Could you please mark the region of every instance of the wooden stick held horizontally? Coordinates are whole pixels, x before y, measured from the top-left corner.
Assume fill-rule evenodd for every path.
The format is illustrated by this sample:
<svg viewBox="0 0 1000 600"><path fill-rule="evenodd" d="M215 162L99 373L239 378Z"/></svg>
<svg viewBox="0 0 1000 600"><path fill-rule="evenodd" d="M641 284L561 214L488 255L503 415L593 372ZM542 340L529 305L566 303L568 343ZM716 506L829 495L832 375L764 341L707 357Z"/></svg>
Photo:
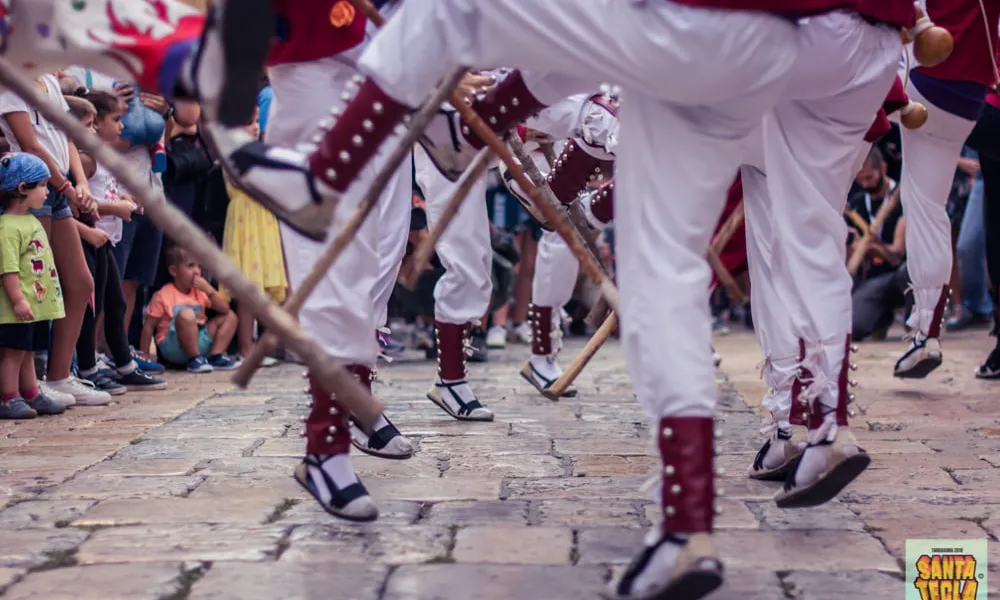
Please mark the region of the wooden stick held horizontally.
<svg viewBox="0 0 1000 600"><path fill-rule="evenodd" d="M90 154L103 165L132 193L144 208L145 214L173 240L197 256L212 273L272 331L278 333L287 345L306 360L312 373L365 425L372 425L385 407L371 396L352 376L329 357L298 325L296 321L257 288L190 219L166 201L162 195L154 194L148 185L120 155L108 147L68 113L61 110L38 92L31 79L21 73L6 60L0 59L0 83L35 108L49 121L65 132L78 148Z"/></svg>
<svg viewBox="0 0 1000 600"><path fill-rule="evenodd" d="M411 117L408 129L382 169L377 175L350 219L330 245L326 247L316 264L286 303L286 310L295 317L319 283L323 279L377 205L382 193L404 160L409 159L414 144L435 116L447 96L458 84L465 72L464 68L457 68L451 73L419 111ZM263 359L277 346L279 339L266 333L233 376L234 383L244 388L248 385L253 375L261 366Z"/></svg>

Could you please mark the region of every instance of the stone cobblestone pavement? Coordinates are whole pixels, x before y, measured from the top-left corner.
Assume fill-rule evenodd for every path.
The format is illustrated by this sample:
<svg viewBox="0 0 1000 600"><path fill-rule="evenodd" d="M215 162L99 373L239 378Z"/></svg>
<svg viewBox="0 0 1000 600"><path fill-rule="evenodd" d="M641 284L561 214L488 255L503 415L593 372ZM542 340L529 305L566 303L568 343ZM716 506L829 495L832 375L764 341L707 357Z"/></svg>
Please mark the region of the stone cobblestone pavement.
<svg viewBox="0 0 1000 600"><path fill-rule="evenodd" d="M604 582L630 559L656 510L640 488L656 464L646 424L631 394L620 346L612 341L579 379L580 397L555 403L538 396L516 373L529 350L523 345L492 353L490 364L471 366L476 388L499 415L493 424L465 424L452 421L423 397L435 367L425 361L403 360L381 369L377 393L386 400L396 424L419 443L418 454L409 461L386 461L354 453L354 462L383 512L375 524L351 525L326 516L289 477L303 448L298 419L306 408L300 366L285 365L262 372L249 391L234 390L225 375L171 375L169 392L126 395L110 408L74 408L62 417L0 423L0 595L7 599L184 599L477 600L594 598ZM902 552L906 537L990 539L991 594L1000 590L1000 418L1000 384L976 381L970 373L991 344L981 330L945 339L946 364L924 382L899 382L890 377L900 342L863 344L859 354L857 435L874 457L872 468L836 502L808 511L780 511L770 501L777 485L751 481L743 475L761 441L757 408L765 390L754 367L760 356L751 334L740 333L715 340L724 360L719 380L724 498L716 536L729 573L718 600L903 598ZM566 362L583 342L573 340L563 357Z"/></svg>

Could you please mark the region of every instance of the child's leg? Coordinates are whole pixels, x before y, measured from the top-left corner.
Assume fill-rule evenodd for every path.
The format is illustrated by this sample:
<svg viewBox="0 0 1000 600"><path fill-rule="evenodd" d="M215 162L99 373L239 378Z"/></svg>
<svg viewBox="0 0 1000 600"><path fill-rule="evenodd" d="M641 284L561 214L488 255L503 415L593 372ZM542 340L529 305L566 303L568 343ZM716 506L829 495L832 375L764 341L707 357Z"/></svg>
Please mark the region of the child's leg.
<svg viewBox="0 0 1000 600"><path fill-rule="evenodd" d="M19 371L19 389L20 395L26 402L29 407L41 415L53 415L60 414L65 411L65 407L57 401L45 395L40 392L34 364L34 352L25 352ZM43 331L47 332L49 328L45 327ZM44 347L48 340L40 346ZM35 338L41 338L39 333Z"/></svg>
<svg viewBox="0 0 1000 600"><path fill-rule="evenodd" d="M219 315L211 319L207 324L208 332L212 339L212 343L210 351L210 356L214 356L224 354L232 341L238 327L240 320L235 312L231 311L224 315Z"/></svg>
<svg viewBox="0 0 1000 600"><path fill-rule="evenodd" d="M202 355L199 346L199 328L196 314L191 308L186 308L177 312L174 317L173 326L175 330L182 350L188 359L191 359Z"/></svg>
<svg viewBox="0 0 1000 600"><path fill-rule="evenodd" d="M249 307L244 303L238 303L236 313L238 319L237 332L238 344L240 353L244 358L248 356L252 349L254 342L253 336L254 332L255 317Z"/></svg>
<svg viewBox="0 0 1000 600"><path fill-rule="evenodd" d="M106 274L103 293L104 333L106 344L119 373L126 374L135 370L136 365L131 356L131 350L128 342L126 312L127 305L116 259L109 246L100 249Z"/></svg>
<svg viewBox="0 0 1000 600"><path fill-rule="evenodd" d="M48 378L51 382L69 379L72 359L81 330L85 312L94 290L94 283L87 266L78 232L74 220L70 218L58 219L53 218L51 225L52 233L50 241L64 296L65 318L55 321L53 325L52 346L49 351Z"/></svg>
<svg viewBox="0 0 1000 600"><path fill-rule="evenodd" d="M106 274L99 264L98 250L86 242L81 242L83 254L95 286L94 307L86 306L84 313L82 325L76 345L78 368L82 377L86 377L96 372L96 338L97 316L101 314L101 309L103 302L103 290Z"/></svg>
<svg viewBox="0 0 1000 600"><path fill-rule="evenodd" d="M11 399L19 396L20 374L21 366L24 361L25 356L31 354L22 350L8 349L4 349L0 351L0 402L5 402Z"/></svg>

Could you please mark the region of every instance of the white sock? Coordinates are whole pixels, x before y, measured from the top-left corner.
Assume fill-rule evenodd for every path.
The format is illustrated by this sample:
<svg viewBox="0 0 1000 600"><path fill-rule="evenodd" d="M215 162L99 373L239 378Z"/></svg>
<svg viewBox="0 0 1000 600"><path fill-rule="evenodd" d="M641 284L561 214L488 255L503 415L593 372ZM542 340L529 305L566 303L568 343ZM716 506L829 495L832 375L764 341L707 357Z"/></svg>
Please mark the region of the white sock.
<svg viewBox="0 0 1000 600"><path fill-rule="evenodd" d="M327 455L314 455L323 465L319 468L312 466L308 466L314 482L321 484L324 480L319 470L323 471L332 479L339 489L343 489L359 481L348 454L332 455L327 459ZM324 484L319 486L324 502L330 501L329 492Z"/></svg>

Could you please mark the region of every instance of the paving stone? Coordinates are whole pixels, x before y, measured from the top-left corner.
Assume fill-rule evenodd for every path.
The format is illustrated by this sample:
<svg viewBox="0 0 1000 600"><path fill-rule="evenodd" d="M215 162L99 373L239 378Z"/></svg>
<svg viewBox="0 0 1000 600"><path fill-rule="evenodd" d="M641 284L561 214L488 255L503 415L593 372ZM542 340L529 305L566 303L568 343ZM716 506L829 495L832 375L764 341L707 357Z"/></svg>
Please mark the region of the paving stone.
<svg viewBox="0 0 1000 600"><path fill-rule="evenodd" d="M500 498L500 478L465 477L452 479L400 477L401 478L373 478L365 480L365 486L373 497L379 499L408 500L430 502L437 502L461 500L491 500Z"/></svg>
<svg viewBox="0 0 1000 600"><path fill-rule="evenodd" d="M507 564L569 565L571 561L571 552L573 545L573 530L563 528L535 527L471 526L458 530L452 555L457 562Z"/></svg>
<svg viewBox="0 0 1000 600"><path fill-rule="evenodd" d="M4 599L8 600L154 600L173 596L180 588L181 564L167 562L163 563L97 565L70 567L31 573L9 591Z"/></svg>
<svg viewBox="0 0 1000 600"><path fill-rule="evenodd" d="M119 477L153 477L160 476L177 477L193 474L195 467L199 461L193 458L178 459L121 460L114 459L100 463L87 470L86 476Z"/></svg>
<svg viewBox="0 0 1000 600"><path fill-rule="evenodd" d="M828 530L851 531L865 531L864 521L844 504L835 501L805 510L788 510L779 508L772 502L758 502L750 503L750 510L756 515L760 517L763 529L796 530Z"/></svg>
<svg viewBox="0 0 1000 600"><path fill-rule="evenodd" d="M253 497L264 498L278 502L288 498L304 498L307 494L292 477L283 476L266 478L254 477L210 477L189 495L192 499L202 498L227 499L235 497L249 498Z"/></svg>
<svg viewBox="0 0 1000 600"><path fill-rule="evenodd" d="M555 439L555 452L559 455L576 457L582 455L650 456L658 456L657 452L652 443L647 439L641 440L635 437L614 439L601 438L591 439L587 438L579 439Z"/></svg>
<svg viewBox="0 0 1000 600"><path fill-rule="evenodd" d="M198 461L194 469L196 474L209 478L219 475L228 477L271 478L291 477L301 457L295 459L291 458L263 457L254 456L250 457L209 459Z"/></svg>
<svg viewBox="0 0 1000 600"><path fill-rule="evenodd" d="M517 598L593 598L604 586L603 569L582 567L528 566L465 564L438 564L434 565L403 566L390 575L382 600L481 600L511 600Z"/></svg>
<svg viewBox="0 0 1000 600"><path fill-rule="evenodd" d="M420 440L420 447L421 453L437 456L452 457L494 457L506 455L515 455L548 454L552 446L551 439L547 436L524 434L515 436L432 437L427 437Z"/></svg>
<svg viewBox="0 0 1000 600"><path fill-rule="evenodd" d="M577 535L578 565L628 564L642 546L647 529L642 528L604 527L580 529Z"/></svg>
<svg viewBox="0 0 1000 600"><path fill-rule="evenodd" d="M46 496L53 499L78 498L87 499L122 498L146 498L180 496L185 496L201 484L204 479L196 476L184 477L155 477L119 478L81 475L49 492Z"/></svg>
<svg viewBox="0 0 1000 600"><path fill-rule="evenodd" d="M270 563L216 562L206 574L194 585L188 598L192 600L245 600L251 598L260 598L290 600L314 600L320 598L336 598L346 600L378 600L380 589L388 573L388 566L348 564L339 561L340 557L330 555L320 564Z"/></svg>
<svg viewBox="0 0 1000 600"><path fill-rule="evenodd" d="M573 456L573 474L579 477L624 476L647 476L659 470L660 458L651 456L629 456L591 454Z"/></svg>
<svg viewBox="0 0 1000 600"><path fill-rule="evenodd" d="M223 503L214 498L163 498L104 500L73 521L72 525L78 527L177 524L222 524L226 523L251 525L262 524L278 505L268 498L256 497L233 497Z"/></svg>
<svg viewBox="0 0 1000 600"><path fill-rule="evenodd" d="M23 502L7 508L0 512L0 530L13 529L44 528L51 528L63 526L86 511L97 502L93 500L52 500L50 501L33 501Z"/></svg>
<svg viewBox="0 0 1000 600"><path fill-rule="evenodd" d="M352 523L335 519L325 512L321 505L310 497L298 499L298 503L288 509L279 520L281 524L292 525L308 525L323 524L328 527L340 524L346 528L353 528L357 526ZM383 525L407 525L415 523L419 519L422 508L422 503L376 498L379 511L378 524Z"/></svg>
<svg viewBox="0 0 1000 600"><path fill-rule="evenodd" d="M22 569L8 568L0 567L0 595L9 586L19 580L26 572Z"/></svg>
<svg viewBox="0 0 1000 600"><path fill-rule="evenodd" d="M413 457L403 460L391 460L363 454L358 451L351 455L351 460L357 472L366 482L371 478L382 477L416 477L439 478L441 474L442 462L436 457L418 452ZM479 459L481 466L487 467L483 460Z"/></svg>
<svg viewBox="0 0 1000 600"><path fill-rule="evenodd" d="M875 519L866 521L866 525L871 533L882 541L891 554L897 558L905 558L905 539L981 539L986 537L985 531L974 522L963 520L938 518L930 520L908 517L901 510L901 515L894 519Z"/></svg>
<svg viewBox="0 0 1000 600"><path fill-rule="evenodd" d="M487 458L454 456L447 459L447 469L442 476L449 479L457 477L473 476L494 477L498 478L507 477L555 477L562 476L566 470L563 466L561 460L552 456L500 455Z"/></svg>
<svg viewBox="0 0 1000 600"><path fill-rule="evenodd" d="M340 556L343 562L391 564L415 564L444 559L451 544L451 531L445 527L420 525L387 527L375 524L345 528L338 526L315 525L298 527L292 533L289 539L290 546L281 557L281 562L327 562L332 555Z"/></svg>
<svg viewBox="0 0 1000 600"><path fill-rule="evenodd" d="M500 524L527 524L529 508L528 502L512 500L501 501L493 500L481 501L440 502L429 506L428 516L423 520L430 524L447 526L456 525L460 526Z"/></svg>
<svg viewBox="0 0 1000 600"><path fill-rule="evenodd" d="M279 540L285 535L286 527L277 525L257 526L233 525L151 525L130 527L115 527L94 532L93 537L81 546L76 557L80 564L124 562L195 561L235 560L258 561L275 556Z"/></svg>
<svg viewBox="0 0 1000 600"><path fill-rule="evenodd" d="M587 477L583 478L555 478L511 479L506 482L510 498L523 499L572 499L577 498L590 499L613 498L645 499L640 489L647 478L625 477L616 478L604 477Z"/></svg>
<svg viewBox="0 0 1000 600"><path fill-rule="evenodd" d="M716 544L725 563L737 569L800 570L834 571L870 569L891 572L898 572L897 562L885 550L879 541L864 533L843 531L752 531L733 529L716 532ZM803 557L809 557L808 563L803 565Z"/></svg>
<svg viewBox="0 0 1000 600"><path fill-rule="evenodd" d="M709 597L713 600L787 600L781 581L775 572L768 570L737 570L726 566L723 586Z"/></svg>
<svg viewBox="0 0 1000 600"><path fill-rule="evenodd" d="M598 526L641 526L644 509L641 502L626 500L607 499L603 500L546 500L537 502L537 518L540 525L551 526L591 527Z"/></svg>
<svg viewBox="0 0 1000 600"><path fill-rule="evenodd" d="M905 583L898 575L875 571L853 570L848 572L794 571L785 575L784 580L791 590L793 597L803 600L840 600L846 598L903 598Z"/></svg>
<svg viewBox="0 0 1000 600"><path fill-rule="evenodd" d="M760 519L748 507L746 502L729 497L717 499L716 505L722 512L715 517L714 522L716 529L761 529ZM649 502L644 508L646 519L650 523L662 522L662 510L658 503Z"/></svg>
<svg viewBox="0 0 1000 600"><path fill-rule="evenodd" d="M89 532L67 529L27 529L21 530L4 531L0 538L0 567L32 567L44 564L54 556L60 556L78 546L88 537Z"/></svg>
<svg viewBox="0 0 1000 600"><path fill-rule="evenodd" d="M117 459L130 460L171 459L181 459L195 457L200 459L213 458L240 457L244 451L252 447L254 439L195 439L185 440L183 444L165 439L146 440L122 449L116 456Z"/></svg>

